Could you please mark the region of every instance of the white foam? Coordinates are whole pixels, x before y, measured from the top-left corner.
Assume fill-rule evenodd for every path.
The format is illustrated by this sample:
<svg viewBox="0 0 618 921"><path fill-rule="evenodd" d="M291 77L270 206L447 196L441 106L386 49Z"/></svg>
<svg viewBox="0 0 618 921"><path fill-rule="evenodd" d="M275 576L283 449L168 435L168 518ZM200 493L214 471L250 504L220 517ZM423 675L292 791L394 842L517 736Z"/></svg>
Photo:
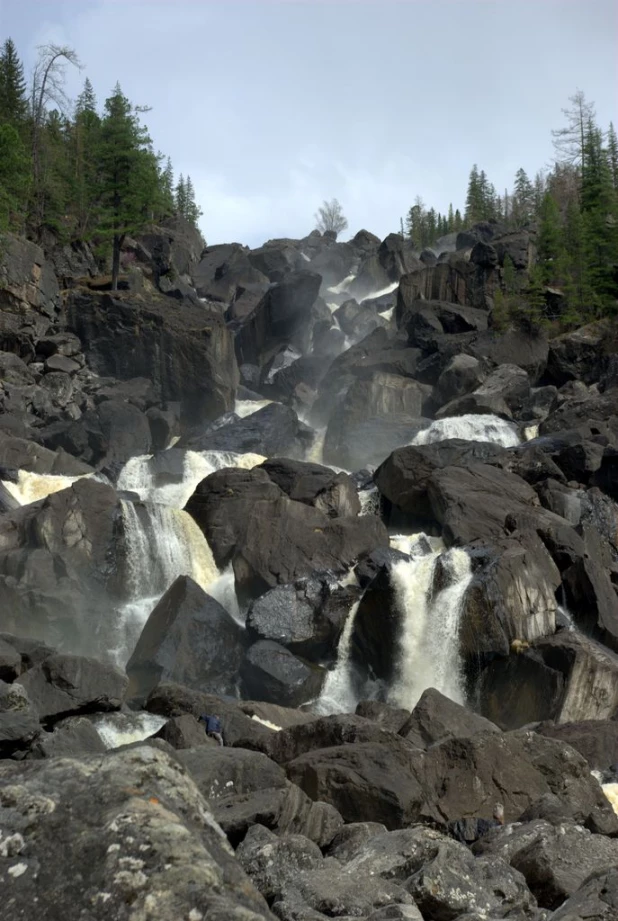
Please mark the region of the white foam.
<svg viewBox="0 0 618 921"><path fill-rule="evenodd" d="M498 444L505 448L517 446L520 442L516 425L491 414L468 414L450 417L432 422L430 426L417 434L410 444L415 445L429 444L450 439L458 439Z"/></svg>
<svg viewBox="0 0 618 921"><path fill-rule="evenodd" d="M3 485L13 498L22 506L41 500L52 494L69 488L80 479L92 477L92 473L78 476L44 475L19 469L17 482L2 481Z"/></svg>
<svg viewBox="0 0 618 921"><path fill-rule="evenodd" d="M113 749L123 745L139 742L154 735L166 723L168 718L158 715L144 712L140 713L122 713L118 712L92 718L92 722L107 749Z"/></svg>
<svg viewBox="0 0 618 921"><path fill-rule="evenodd" d="M261 400L236 400L234 409L234 413L241 418L245 418L264 408L272 403L273 401L266 399Z"/></svg>

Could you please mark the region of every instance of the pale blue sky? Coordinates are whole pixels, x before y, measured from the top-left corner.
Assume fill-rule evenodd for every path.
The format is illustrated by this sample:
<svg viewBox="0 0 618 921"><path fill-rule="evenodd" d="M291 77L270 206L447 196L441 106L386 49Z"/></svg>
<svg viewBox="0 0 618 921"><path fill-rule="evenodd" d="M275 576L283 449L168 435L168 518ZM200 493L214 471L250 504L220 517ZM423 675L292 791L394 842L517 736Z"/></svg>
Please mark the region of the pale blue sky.
<svg viewBox="0 0 618 921"><path fill-rule="evenodd" d="M132 101L153 107L145 119L157 148L170 155L177 173L191 174L203 212L202 227L209 243L237 240L254 246L273 236L302 236L312 230L314 213L324 198L338 197L350 222L350 235L363 226L382 236L395 229L417 194L440 210L462 205L470 166L476 161L500 190L510 186L519 165L532 174L552 158L550 129L562 125L561 109L578 86L595 102L600 123L618 122L618 2L612 0L358 0L0 0L0 37L12 36L29 70L38 44L53 41L74 46L84 64L84 72L70 75L68 85L74 96L88 74L102 103L117 80Z"/></svg>

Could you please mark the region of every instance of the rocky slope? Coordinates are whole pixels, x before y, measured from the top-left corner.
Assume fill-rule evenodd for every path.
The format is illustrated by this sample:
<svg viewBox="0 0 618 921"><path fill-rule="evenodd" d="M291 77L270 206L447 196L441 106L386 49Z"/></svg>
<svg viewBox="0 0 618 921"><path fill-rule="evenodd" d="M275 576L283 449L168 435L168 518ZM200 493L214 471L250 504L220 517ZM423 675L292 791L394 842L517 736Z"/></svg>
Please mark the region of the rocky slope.
<svg viewBox="0 0 618 921"><path fill-rule="evenodd" d="M483 223L419 256L396 234L381 241L364 230L347 243L315 232L302 240L275 240L254 251L237 244L204 248L191 228L177 220L126 243L121 290L112 294L87 245L39 247L9 235L0 242L0 849L4 918L28 918L35 899L44 918L143 919L424 919L428 921L613 919L618 911L618 820L612 808L618 761L618 370L615 326L606 320L555 338L492 327L492 305L506 253L523 274L534 257L534 236ZM225 748L208 740L196 718L216 711L223 719ZM479 835L498 801L504 806L506 825Z"/></svg>

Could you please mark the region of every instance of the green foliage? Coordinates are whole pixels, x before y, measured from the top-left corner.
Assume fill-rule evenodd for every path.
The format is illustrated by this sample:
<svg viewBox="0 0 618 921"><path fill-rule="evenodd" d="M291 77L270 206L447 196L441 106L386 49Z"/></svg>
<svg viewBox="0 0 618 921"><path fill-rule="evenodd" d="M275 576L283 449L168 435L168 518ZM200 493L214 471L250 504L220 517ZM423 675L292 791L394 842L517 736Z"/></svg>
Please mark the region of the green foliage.
<svg viewBox="0 0 618 921"><path fill-rule="evenodd" d="M23 144L15 127L9 124L0 124L0 229L22 229L25 216L23 205L27 195L30 166L29 158Z"/></svg>
<svg viewBox="0 0 618 921"><path fill-rule="evenodd" d="M23 66L18 58L16 49L12 39L8 38L4 43L0 52L0 123L10 123L16 126L23 125L26 119L28 110L26 87L24 76Z"/></svg>

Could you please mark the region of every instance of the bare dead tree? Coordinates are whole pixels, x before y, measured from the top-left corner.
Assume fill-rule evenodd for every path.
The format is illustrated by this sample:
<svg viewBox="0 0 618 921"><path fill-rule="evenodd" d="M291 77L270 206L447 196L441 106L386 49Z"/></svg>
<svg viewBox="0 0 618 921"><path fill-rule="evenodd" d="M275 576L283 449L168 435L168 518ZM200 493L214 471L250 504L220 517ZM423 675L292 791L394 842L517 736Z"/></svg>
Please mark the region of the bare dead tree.
<svg viewBox="0 0 618 921"><path fill-rule="evenodd" d="M569 97L570 107L561 110L566 117L568 123L563 128L552 130L553 144L556 154L557 163L578 167L581 173L583 171L585 130L589 120L595 121L596 116L594 103L587 101L583 92L578 89L573 96Z"/></svg>
<svg viewBox="0 0 618 921"><path fill-rule="evenodd" d="M324 201L315 216L316 222L316 229L323 233L327 231L335 232L337 234L348 227L348 222L343 213L342 207L337 199L332 199L330 202Z"/></svg>
<svg viewBox="0 0 618 921"><path fill-rule="evenodd" d="M31 93L32 125L32 157L33 169L34 213L35 223L40 226L42 219L41 158L41 131L48 106L53 103L61 113L68 108L69 103L64 87L66 72L66 65L70 64L81 70L81 64L76 52L68 46L60 46L53 44L38 47L39 56L33 71Z"/></svg>

